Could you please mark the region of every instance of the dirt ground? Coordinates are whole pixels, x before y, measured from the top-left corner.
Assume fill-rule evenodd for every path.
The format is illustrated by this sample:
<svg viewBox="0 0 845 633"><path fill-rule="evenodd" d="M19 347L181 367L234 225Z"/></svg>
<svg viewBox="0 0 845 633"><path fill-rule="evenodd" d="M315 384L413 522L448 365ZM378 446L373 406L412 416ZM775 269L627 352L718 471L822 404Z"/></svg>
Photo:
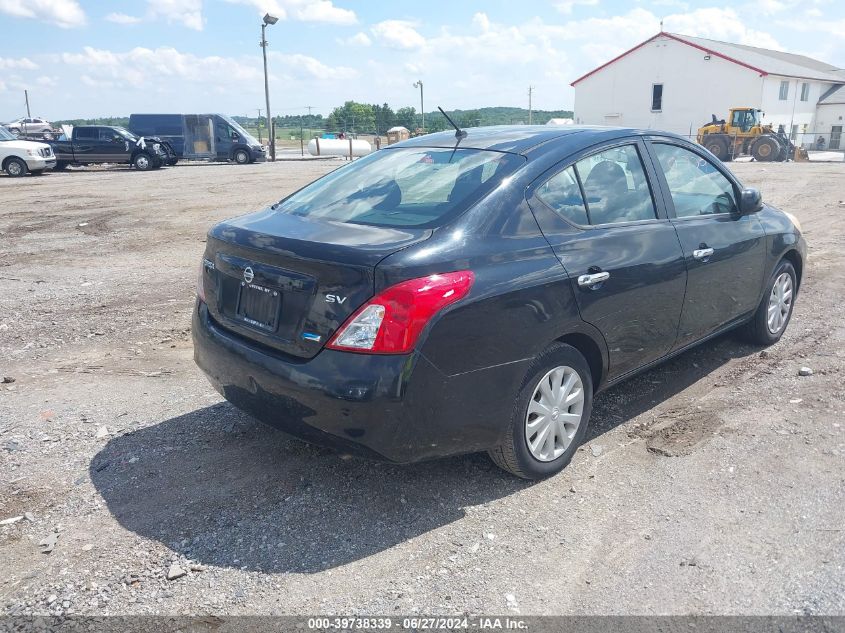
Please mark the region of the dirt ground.
<svg viewBox="0 0 845 633"><path fill-rule="evenodd" d="M180 166L150 173L87 170L16 179L0 176L0 375L15 380L0 385L0 522L0 585L0 612L8 614L271 614L358 613L381 614L845 614L845 348L845 164L735 164L739 177L762 190L766 200L799 216L812 253L790 328L781 342L764 352L724 336L597 397L589 440L562 474L534 485L513 479L480 454L402 467L353 460L291 440L223 403L192 362L189 322L205 231L218 220L259 208L341 163L322 161L238 166ZM186 575L166 579L174 562ZM801 366L813 368L813 376L799 377Z"/></svg>

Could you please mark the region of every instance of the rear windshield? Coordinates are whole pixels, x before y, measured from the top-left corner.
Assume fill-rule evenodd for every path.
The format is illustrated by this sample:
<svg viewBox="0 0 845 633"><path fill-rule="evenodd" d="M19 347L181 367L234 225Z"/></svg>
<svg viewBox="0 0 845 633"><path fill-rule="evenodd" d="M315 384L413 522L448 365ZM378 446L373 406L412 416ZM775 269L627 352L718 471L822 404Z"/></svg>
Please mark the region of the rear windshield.
<svg viewBox="0 0 845 633"><path fill-rule="evenodd" d="M524 163L524 158L518 155L484 150L425 148L397 148L378 151L337 170L307 186L279 203L275 208L282 213L341 222L391 227L432 227L440 225L481 198Z"/></svg>

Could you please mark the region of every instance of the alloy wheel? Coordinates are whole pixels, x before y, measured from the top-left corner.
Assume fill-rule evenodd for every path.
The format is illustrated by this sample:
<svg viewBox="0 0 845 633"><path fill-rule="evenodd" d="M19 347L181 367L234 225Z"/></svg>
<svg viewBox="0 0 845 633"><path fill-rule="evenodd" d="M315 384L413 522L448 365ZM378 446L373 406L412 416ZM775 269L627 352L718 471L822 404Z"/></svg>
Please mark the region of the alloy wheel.
<svg viewBox="0 0 845 633"><path fill-rule="evenodd" d="M536 387L529 403L528 410L525 420L525 437L529 451L533 457L542 462L549 462L558 458L567 450L576 434L581 423L585 399L583 384L577 371L567 366L559 366L546 373Z"/></svg>
<svg viewBox="0 0 845 633"><path fill-rule="evenodd" d="M791 276L787 272L783 272L777 278L774 283L770 296L768 305L767 322L768 328L771 334L778 334L784 327L791 308L793 297L793 284Z"/></svg>

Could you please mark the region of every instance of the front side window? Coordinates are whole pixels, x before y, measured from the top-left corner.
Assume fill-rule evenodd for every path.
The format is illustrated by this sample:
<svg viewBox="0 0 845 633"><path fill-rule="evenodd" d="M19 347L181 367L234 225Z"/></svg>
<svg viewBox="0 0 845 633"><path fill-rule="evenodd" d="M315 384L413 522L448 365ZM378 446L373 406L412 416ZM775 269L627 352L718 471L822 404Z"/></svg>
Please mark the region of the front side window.
<svg viewBox="0 0 845 633"><path fill-rule="evenodd" d="M606 150L578 161L575 166L583 187L589 219L591 225L655 219L656 212L645 172L637 148L632 144Z"/></svg>
<svg viewBox="0 0 845 633"><path fill-rule="evenodd" d="M789 81L785 80L780 82L779 96L779 100L784 101L788 99L789 85Z"/></svg>
<svg viewBox="0 0 845 633"><path fill-rule="evenodd" d="M116 132L108 128L100 128L99 133L99 140L103 142L111 142L115 140L115 138L121 136Z"/></svg>
<svg viewBox="0 0 845 633"><path fill-rule="evenodd" d="M668 185L675 209L676 216L680 218L723 213L734 213L737 209L735 193L732 182L726 177L711 163L700 155L681 147L667 144L653 144L654 149Z"/></svg>
<svg viewBox="0 0 845 633"><path fill-rule="evenodd" d="M491 191L503 180L524 163L524 158L518 155L484 150L431 148L398 148L379 151L336 170L281 201L275 208L277 212L337 222L392 227L436 227Z"/></svg>

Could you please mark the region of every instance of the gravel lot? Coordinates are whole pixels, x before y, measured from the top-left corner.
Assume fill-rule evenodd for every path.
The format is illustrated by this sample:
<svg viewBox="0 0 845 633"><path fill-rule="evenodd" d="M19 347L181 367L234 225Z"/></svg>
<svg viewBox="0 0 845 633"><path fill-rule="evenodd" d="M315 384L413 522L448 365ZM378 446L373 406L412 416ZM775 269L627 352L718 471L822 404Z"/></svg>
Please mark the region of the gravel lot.
<svg viewBox="0 0 845 633"><path fill-rule="evenodd" d="M763 190L765 199L798 215L812 251L790 329L780 343L764 352L725 336L603 394L596 400L589 440L562 475L532 485L503 474L481 454L403 467L357 461L291 440L223 403L193 364L189 327L196 275L206 230L213 222L258 208L341 164L335 160L246 166L186 165L150 173L89 169L18 179L0 177L0 376L8 377L0 389L0 612L8 614L207 614L410 613L633 614L845 614L845 375L845 307L845 164L735 164L739 177ZM814 369L808 378L797 375L802 365Z"/></svg>

